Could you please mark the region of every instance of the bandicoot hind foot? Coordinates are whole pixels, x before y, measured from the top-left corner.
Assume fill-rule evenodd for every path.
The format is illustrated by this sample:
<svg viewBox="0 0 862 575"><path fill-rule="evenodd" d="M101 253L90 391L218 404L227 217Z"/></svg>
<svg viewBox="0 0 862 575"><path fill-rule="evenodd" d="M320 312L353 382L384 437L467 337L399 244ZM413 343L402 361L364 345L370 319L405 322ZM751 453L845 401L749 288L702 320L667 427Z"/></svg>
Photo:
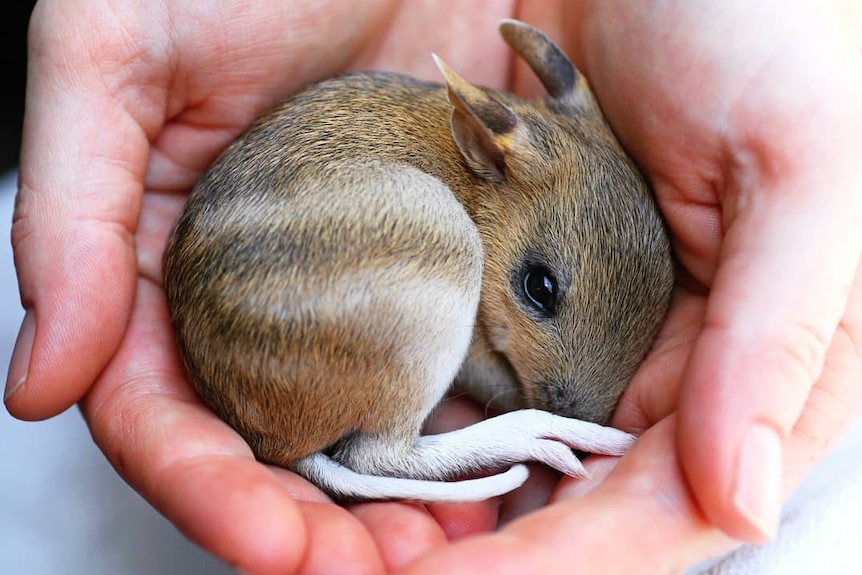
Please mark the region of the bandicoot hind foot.
<svg viewBox="0 0 862 575"><path fill-rule="evenodd" d="M344 465L320 453L300 461L294 469L338 499L407 499L432 502L475 501L506 493L519 486L526 478L526 468L515 466L503 473L477 479L454 481L446 480L497 470L509 465L530 461L540 462L568 476L583 477L588 475L573 450L606 455L622 455L635 440L634 436L613 428L560 416L538 410L527 409L507 413L475 423L467 427L439 434L421 436L415 444L402 450L392 448L398 444L387 437L356 434L338 448L335 455Z"/></svg>

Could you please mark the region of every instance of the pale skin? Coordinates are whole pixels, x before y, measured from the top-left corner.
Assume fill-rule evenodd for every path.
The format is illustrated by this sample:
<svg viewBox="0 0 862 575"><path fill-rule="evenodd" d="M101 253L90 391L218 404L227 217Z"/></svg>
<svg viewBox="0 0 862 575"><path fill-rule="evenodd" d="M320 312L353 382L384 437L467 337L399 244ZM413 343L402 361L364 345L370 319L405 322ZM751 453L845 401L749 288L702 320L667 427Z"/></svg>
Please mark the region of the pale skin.
<svg viewBox="0 0 862 575"><path fill-rule="evenodd" d="M454 2L448 11L438 2L338 2L128 2L45 0L33 15L26 120L13 238L23 303L28 312L10 368L6 407L25 420L49 417L78 402L97 442L119 473L189 537L247 573L554 573L572 569L604 573L673 572L743 541L762 541L774 533L779 504L862 411L862 105L862 12L851 3L706 1ZM215 155L261 111L306 83L349 69L385 68L439 80L428 52L435 51L470 81L533 95L537 84L520 66L510 75L511 56L495 29L503 17L520 17L556 38L588 76L613 126L653 182L683 269L675 301L662 334L620 405L614 423L645 434L623 459L590 459L593 481L563 481L539 471L529 489L502 500L454 507L371 502L342 509L292 473L257 464L243 441L202 406L185 377L173 346L161 289L160 259L166 236L189 188ZM473 421L482 410L453 402L437 426ZM500 517L512 518L552 490L552 503L491 532Z"/></svg>

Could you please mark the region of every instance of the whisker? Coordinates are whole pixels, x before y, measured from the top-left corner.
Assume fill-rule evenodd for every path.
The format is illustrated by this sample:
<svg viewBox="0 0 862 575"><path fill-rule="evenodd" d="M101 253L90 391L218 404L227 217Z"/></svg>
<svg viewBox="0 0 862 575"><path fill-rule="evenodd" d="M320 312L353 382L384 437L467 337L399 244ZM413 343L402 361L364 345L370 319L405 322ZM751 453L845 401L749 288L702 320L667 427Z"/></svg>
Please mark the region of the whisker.
<svg viewBox="0 0 862 575"><path fill-rule="evenodd" d="M489 417L491 406L496 400L509 394L512 394L518 391L514 389L509 388L503 390L498 393L494 394L486 403L484 409L484 415L486 418Z"/></svg>

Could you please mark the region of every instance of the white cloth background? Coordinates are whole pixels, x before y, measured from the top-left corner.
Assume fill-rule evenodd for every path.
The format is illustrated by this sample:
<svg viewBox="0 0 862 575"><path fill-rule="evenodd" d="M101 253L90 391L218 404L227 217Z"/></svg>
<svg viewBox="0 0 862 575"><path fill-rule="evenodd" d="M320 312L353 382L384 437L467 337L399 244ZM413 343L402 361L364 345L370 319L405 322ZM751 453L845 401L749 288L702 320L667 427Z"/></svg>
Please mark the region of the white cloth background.
<svg viewBox="0 0 862 575"><path fill-rule="evenodd" d="M90 438L79 412L74 408L46 422L32 423L19 422L0 409L0 575L226 575L233 571L186 540L115 474ZM733 554L691 570L690 575L855 575L862 574L862 421L797 492L786 507L779 538L764 547L742 549ZM14 174L0 179L0 237L7 238L0 241L0 366L7 366L22 315L8 241L15 185Z"/></svg>

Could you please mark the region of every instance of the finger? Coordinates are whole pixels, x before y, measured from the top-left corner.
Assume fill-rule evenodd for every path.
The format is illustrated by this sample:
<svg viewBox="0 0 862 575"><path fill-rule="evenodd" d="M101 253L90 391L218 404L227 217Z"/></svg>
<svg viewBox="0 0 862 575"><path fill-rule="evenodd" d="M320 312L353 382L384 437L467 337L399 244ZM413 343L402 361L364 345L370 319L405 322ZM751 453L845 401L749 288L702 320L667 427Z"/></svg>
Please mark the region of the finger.
<svg viewBox="0 0 862 575"><path fill-rule="evenodd" d="M378 575L383 572L383 564L371 535L357 518L353 516L344 508L328 503L301 502L299 506L306 525L308 536L305 553L301 565L295 570L282 570L281 573L297 573L301 575L328 575L334 573L349 575ZM261 575L270 572L260 571Z"/></svg>
<svg viewBox="0 0 862 575"><path fill-rule="evenodd" d="M844 431L857 420L862 410L862 315L862 265L857 270L856 276L841 323L831 341L822 373L806 399L801 415L795 423L785 449L785 492L789 491L803 479L812 466L831 450L832 446L840 439Z"/></svg>
<svg viewBox="0 0 862 575"><path fill-rule="evenodd" d="M620 457L592 455L584 462L586 468L590 475L586 478L563 477L551 495L549 501L553 503L559 501L587 495L601 485L618 465Z"/></svg>
<svg viewBox="0 0 862 575"><path fill-rule="evenodd" d="M147 192L143 198L141 215L139 219L136 237L138 260L138 272L139 276L158 286L163 286L164 277L162 268L164 251L173 224L177 220L186 200L184 196Z"/></svg>
<svg viewBox="0 0 862 575"><path fill-rule="evenodd" d="M127 476L132 486L188 538L243 573L250 575L277 575L297 572L307 559L305 550L320 536L319 531L326 531L325 526L310 521L270 471L251 457L227 454L223 451L215 455L203 454L185 461L161 465L157 472L145 474L133 469ZM176 426L175 431L184 431L184 426ZM182 450L184 441L175 448ZM337 529L335 522L328 529Z"/></svg>
<svg viewBox="0 0 862 575"><path fill-rule="evenodd" d="M860 268L842 325L833 338L821 376L809 395L802 413L794 426L790 440L785 449L785 491L801 482L812 466L830 451L850 425L856 421L862 411L862 348L859 343L862 332L862 270Z"/></svg>
<svg viewBox="0 0 862 575"><path fill-rule="evenodd" d="M494 88L504 88L510 51L497 32L497 26L502 18L511 17L512 2L493 0L479 5L464 4L456 10L442 9L439 3L418 3L400 4L388 14L387 33L366 44L348 68L355 70L380 69L398 71L425 80L439 82L442 78L430 54L436 51L455 71L478 84ZM470 30L469 42L465 42L464 30ZM426 26L429 21L436 23L433 27Z"/></svg>
<svg viewBox="0 0 862 575"><path fill-rule="evenodd" d="M405 566L430 550L448 543L446 533L423 505L397 502L385 502L383 503L364 503L349 506L350 511L366 528L376 543L387 572L396 570Z"/></svg>
<svg viewBox="0 0 862 575"><path fill-rule="evenodd" d="M448 540L455 540L493 530L497 527L498 521L499 499L495 498L484 501L471 503L451 504L444 504L440 503L428 505L428 510L441 527Z"/></svg>
<svg viewBox="0 0 862 575"><path fill-rule="evenodd" d="M857 109L862 87L854 85L816 105L803 96L805 112L831 126L826 132L809 125L790 129L783 118L799 117L794 109L758 119L762 134L788 134L783 140L767 142L743 131L735 143L737 168L730 185L734 191L725 199L729 223L720 264L710 293L704 328L693 350L684 378L680 406L680 446L682 463L700 504L709 517L730 535L749 541L763 541L774 534L779 516L783 479L782 446L797 422L814 385L822 375L827 353L839 330L850 330L845 313L862 249L862 175L857 166L862 153L862 113ZM740 125L751 126L756 116L745 105L738 111ZM837 119L827 105L851 112ZM833 93L829 85L816 88ZM806 158L790 158L803 152Z"/></svg>
<svg viewBox="0 0 862 575"><path fill-rule="evenodd" d="M403 571L411 575L438 573L456 574L479 573L493 575L529 573L560 574L574 572L612 574L681 572L695 562L724 549L731 543L704 520L688 491L673 446L675 427L672 418L646 432L622 459L604 483L587 494L571 499L564 498L538 512L526 516L510 524L499 534L468 539L430 554Z"/></svg>
<svg viewBox="0 0 862 575"><path fill-rule="evenodd" d="M591 489L573 489L555 494L555 504L550 506L546 517L530 516L511 526L517 535L547 546L558 554L568 545L566 534L577 533L578 556L591 555L578 566L586 572L619 573L661 573L682 572L696 562L729 548L734 544L706 522L688 490L678 465L678 458L671 447L676 435L676 418L671 416L646 431L626 455L615 460L603 459L596 463L597 477L612 468L606 479ZM626 557L616 557L624 548Z"/></svg>
<svg viewBox="0 0 862 575"><path fill-rule="evenodd" d="M308 528L303 510L294 502L283 478L257 462L242 439L203 406L187 380L175 350L162 293L153 285L143 280L139 285L137 302L124 343L80 406L95 440L115 468L132 486L192 540L249 574L278 574L293 572L302 565L309 545L319 537L317 524Z"/></svg>
<svg viewBox="0 0 862 575"><path fill-rule="evenodd" d="M23 332L15 348L7 382L7 407L18 417L34 419L52 416L77 401L103 368L118 345L127 322L135 289L136 267L133 235L137 219L148 150L148 132L156 125L144 126L127 111L134 108L139 117L150 115L160 105L146 94L121 89L122 69L140 67L131 52L136 48L122 37L122 27L113 26L98 3L39 2L31 18L30 57L19 188L12 233L22 301L27 311ZM92 59L86 44L93 26L98 27L104 41L102 59ZM71 16L70 11L86 11L90 17ZM127 98L138 100L127 109Z"/></svg>
<svg viewBox="0 0 862 575"><path fill-rule="evenodd" d="M567 477L544 465L535 463L529 464L530 474L526 482L515 490L502 496L499 511L498 525L505 525L518 518L545 506L560 481L561 477Z"/></svg>
<svg viewBox="0 0 862 575"><path fill-rule="evenodd" d="M706 297L678 286L664 324L651 349L622 396L611 421L612 426L637 435L677 410L679 400L679 390L683 373L692 345L701 329L706 301Z"/></svg>

